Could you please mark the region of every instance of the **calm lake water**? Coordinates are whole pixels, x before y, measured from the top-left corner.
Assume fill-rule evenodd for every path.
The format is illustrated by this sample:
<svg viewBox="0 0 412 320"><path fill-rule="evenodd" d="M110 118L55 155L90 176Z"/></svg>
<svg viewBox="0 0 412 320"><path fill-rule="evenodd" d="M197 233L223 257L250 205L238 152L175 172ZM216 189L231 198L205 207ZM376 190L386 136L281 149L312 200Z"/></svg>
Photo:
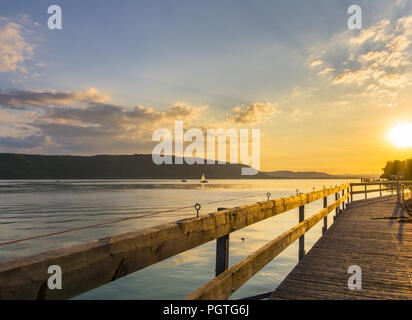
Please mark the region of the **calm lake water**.
<svg viewBox="0 0 412 320"><path fill-rule="evenodd" d="M209 180L209 184L200 184L198 180L189 180L185 183L175 180L122 180L4 181L0 182L0 242L8 241L129 217L137 218L109 225L8 245L0 246L0 261L5 261L46 251L52 249L70 246L84 242L165 223L197 215L193 207L146 217L140 217L145 214L186 206L192 206L197 202L202 204L200 215L215 211L219 207L232 207L265 200L267 191L272 193L272 199L295 195L298 188L301 193L349 182L349 180ZM181 299L207 282L214 278L216 241L208 243L125 277L79 296L75 299ZM233 265L293 226L298 223L298 210L296 209L235 232L230 235L230 265ZM274 290L297 263L298 242L295 242L250 280L230 298L234 299ZM322 222L318 224L304 236L307 252L321 235ZM320 211L323 204L321 200L306 206L306 217ZM333 195L328 200L329 204L335 199ZM329 223L333 220L331 212Z"/></svg>

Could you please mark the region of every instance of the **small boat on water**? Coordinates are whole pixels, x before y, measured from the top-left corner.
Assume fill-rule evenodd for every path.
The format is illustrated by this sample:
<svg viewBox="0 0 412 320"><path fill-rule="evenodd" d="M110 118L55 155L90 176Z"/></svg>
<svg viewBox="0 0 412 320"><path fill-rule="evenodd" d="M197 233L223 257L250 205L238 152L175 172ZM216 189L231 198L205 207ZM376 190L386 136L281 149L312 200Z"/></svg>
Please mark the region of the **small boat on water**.
<svg viewBox="0 0 412 320"><path fill-rule="evenodd" d="M203 183L207 183L209 182L205 179L205 175L203 174L201 179L200 182Z"/></svg>
<svg viewBox="0 0 412 320"><path fill-rule="evenodd" d="M187 180L183 179L182 178L181 182L187 182Z"/></svg>

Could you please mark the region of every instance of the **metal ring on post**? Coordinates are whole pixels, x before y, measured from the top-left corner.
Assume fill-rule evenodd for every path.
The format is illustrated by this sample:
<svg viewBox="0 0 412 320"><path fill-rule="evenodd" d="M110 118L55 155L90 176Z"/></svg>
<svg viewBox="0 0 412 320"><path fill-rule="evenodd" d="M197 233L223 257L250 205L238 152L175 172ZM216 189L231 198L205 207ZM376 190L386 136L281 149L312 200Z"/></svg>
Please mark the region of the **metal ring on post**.
<svg viewBox="0 0 412 320"><path fill-rule="evenodd" d="M199 216L199 212L201 208L201 205L198 203L196 203L194 207L197 212L197 219Z"/></svg>
<svg viewBox="0 0 412 320"><path fill-rule="evenodd" d="M271 193L268 192L266 195L267 197L267 201L269 201L271 196Z"/></svg>

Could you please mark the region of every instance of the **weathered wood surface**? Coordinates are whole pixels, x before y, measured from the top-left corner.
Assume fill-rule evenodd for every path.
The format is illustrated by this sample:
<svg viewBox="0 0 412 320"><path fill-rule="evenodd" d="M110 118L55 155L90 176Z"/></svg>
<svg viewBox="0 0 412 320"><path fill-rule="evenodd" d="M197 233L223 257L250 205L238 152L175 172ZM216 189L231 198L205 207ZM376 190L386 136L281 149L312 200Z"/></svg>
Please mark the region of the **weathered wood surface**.
<svg viewBox="0 0 412 320"><path fill-rule="evenodd" d="M383 191L390 191L393 189L389 188L385 188L383 189L375 189L371 190L369 189L368 188L367 193L373 193ZM352 194L364 194L365 192L365 190L362 190L358 191L352 191Z"/></svg>
<svg viewBox="0 0 412 320"><path fill-rule="evenodd" d="M346 200L350 194L347 194L327 207L325 200L325 208L282 234L258 250L230 268L185 298L187 300L217 300L226 299L230 296L262 268L271 261L291 244L302 236L315 225Z"/></svg>
<svg viewBox="0 0 412 320"><path fill-rule="evenodd" d="M270 200L211 213L195 218L186 219L172 223L165 224L155 227L106 238L67 248L54 250L33 256L0 263L0 299L67 299L83 293L158 262L263 220L299 207L345 189L350 185L343 185L338 187L285 198ZM58 265L62 268L63 290L48 290L47 281L50 276L46 271L50 265Z"/></svg>
<svg viewBox="0 0 412 320"><path fill-rule="evenodd" d="M386 197L382 200L376 199L353 202L346 211L338 217L336 221L327 232L289 274L273 293L270 299L407 299L412 300L412 224L398 219L402 215L406 215L396 204L396 199ZM362 290L350 290L347 285L348 279L351 275L347 273L350 265L359 265L362 270Z"/></svg>

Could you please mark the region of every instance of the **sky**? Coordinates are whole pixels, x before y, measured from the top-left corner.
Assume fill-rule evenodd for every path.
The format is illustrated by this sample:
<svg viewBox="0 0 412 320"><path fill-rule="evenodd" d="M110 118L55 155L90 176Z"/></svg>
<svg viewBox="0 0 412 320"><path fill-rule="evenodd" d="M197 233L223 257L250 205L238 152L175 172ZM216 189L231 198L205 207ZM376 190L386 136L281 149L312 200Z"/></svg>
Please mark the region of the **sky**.
<svg viewBox="0 0 412 320"><path fill-rule="evenodd" d="M89 155L150 153L156 143L152 141L152 133L159 128L173 128L175 120L183 120L185 128L261 129L261 170L320 171L339 174L350 173L380 173L387 160L411 158L412 154L411 131L402 134L405 144L396 144L388 138L393 128L412 123L412 0L357 0L356 4L362 8L362 30L352 30L347 27L348 8L354 2L337 0L247 1L202 1L198 0L160 1L100 1L88 0L56 1L2 0L0 4L0 152ZM55 4L62 8L62 30L50 30L47 25L49 6Z"/></svg>

